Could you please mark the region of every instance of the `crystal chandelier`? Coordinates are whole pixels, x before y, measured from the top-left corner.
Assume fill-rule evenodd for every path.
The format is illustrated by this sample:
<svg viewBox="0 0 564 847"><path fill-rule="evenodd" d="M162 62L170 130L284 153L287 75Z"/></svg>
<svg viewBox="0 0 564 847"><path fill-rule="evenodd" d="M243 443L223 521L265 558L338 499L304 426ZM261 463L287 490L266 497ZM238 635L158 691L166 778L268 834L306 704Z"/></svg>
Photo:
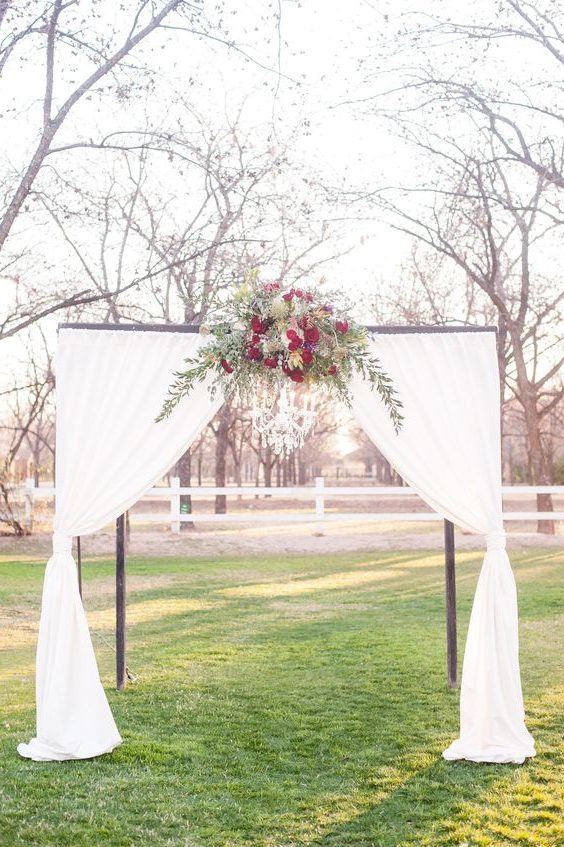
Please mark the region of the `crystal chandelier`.
<svg viewBox="0 0 564 847"><path fill-rule="evenodd" d="M262 445L271 447L276 456L288 455L293 451L303 446L305 439L312 429L316 419L315 394L310 392L302 398L296 397L296 389L287 385L282 385L278 391L272 388L266 388L258 392L254 399L251 411L252 423L261 435Z"/></svg>

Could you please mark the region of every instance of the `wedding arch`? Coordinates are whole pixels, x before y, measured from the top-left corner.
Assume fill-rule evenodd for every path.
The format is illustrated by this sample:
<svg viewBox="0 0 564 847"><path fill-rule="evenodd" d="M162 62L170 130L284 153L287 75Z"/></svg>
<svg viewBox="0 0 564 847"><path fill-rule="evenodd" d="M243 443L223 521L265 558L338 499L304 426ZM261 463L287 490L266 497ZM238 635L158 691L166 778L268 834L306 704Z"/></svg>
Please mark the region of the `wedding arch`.
<svg viewBox="0 0 564 847"><path fill-rule="evenodd" d="M21 756L38 761L86 759L110 752L122 742L100 680L79 588L76 565L72 555L72 538L92 533L125 513L182 455L223 404L220 392L211 397L207 380L196 384L165 421L154 422L177 364L198 350L203 341L196 327L92 324L65 324L60 327L57 356L56 499L52 555L46 567L36 659L37 736L17 747ZM499 387L495 328L409 327L372 327L370 342L402 398L405 420L398 435L381 400L360 375L351 384L352 409L359 423L403 478L440 515L463 529L485 535L486 551L476 590L467 636L460 692L460 735L442 754L447 760L466 759L477 762L520 763L535 753L533 740L526 728L519 667L517 598L514 577L505 548L501 495Z"/></svg>

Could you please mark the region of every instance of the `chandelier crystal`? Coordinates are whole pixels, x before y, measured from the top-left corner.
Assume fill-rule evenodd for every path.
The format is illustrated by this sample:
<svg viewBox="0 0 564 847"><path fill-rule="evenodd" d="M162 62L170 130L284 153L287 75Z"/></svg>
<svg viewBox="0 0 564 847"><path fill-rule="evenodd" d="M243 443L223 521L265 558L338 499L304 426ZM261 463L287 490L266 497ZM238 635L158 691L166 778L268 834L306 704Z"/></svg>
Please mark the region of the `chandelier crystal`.
<svg viewBox="0 0 564 847"><path fill-rule="evenodd" d="M277 456L288 455L295 450L302 447L316 420L315 393L310 391L302 397L298 397L296 389L284 384L278 388L265 388L256 393L251 410L252 423L261 435L261 442L264 447L269 446Z"/></svg>

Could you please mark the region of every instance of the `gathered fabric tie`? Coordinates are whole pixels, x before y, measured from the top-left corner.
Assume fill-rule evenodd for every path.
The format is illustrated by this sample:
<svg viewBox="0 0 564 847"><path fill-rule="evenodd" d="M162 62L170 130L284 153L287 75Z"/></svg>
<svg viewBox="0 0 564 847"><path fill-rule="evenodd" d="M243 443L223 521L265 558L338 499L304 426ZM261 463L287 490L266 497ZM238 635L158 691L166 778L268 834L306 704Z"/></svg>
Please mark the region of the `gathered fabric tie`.
<svg viewBox="0 0 564 847"><path fill-rule="evenodd" d="M52 537L53 549L53 554L72 554L72 537L59 532L54 532Z"/></svg>
<svg viewBox="0 0 564 847"><path fill-rule="evenodd" d="M497 550L506 550L506 532L502 529L490 531L486 535L486 545L488 551Z"/></svg>

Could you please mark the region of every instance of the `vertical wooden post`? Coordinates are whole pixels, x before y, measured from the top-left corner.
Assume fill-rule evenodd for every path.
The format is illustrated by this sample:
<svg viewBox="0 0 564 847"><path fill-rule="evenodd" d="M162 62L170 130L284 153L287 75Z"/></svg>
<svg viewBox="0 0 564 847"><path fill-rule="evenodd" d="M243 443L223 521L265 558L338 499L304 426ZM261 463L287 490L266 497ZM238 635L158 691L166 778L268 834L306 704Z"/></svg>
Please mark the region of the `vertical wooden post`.
<svg viewBox="0 0 564 847"><path fill-rule="evenodd" d="M124 690L126 683L126 645L125 634L126 598L125 545L125 515L120 515L116 521L116 686L118 690Z"/></svg>
<svg viewBox="0 0 564 847"><path fill-rule="evenodd" d="M77 535L77 570L79 593L82 600L82 578L81 555L81 537Z"/></svg>
<svg viewBox="0 0 564 847"><path fill-rule="evenodd" d="M180 533L180 523L181 499L176 490L180 488L180 478L177 476L172 476L170 480L171 495L170 498L170 510L171 532L176 534Z"/></svg>
<svg viewBox="0 0 564 847"><path fill-rule="evenodd" d="M457 637L456 604L455 557L454 524L446 519L444 525L445 559L445 589L446 611L447 659L447 675L449 687L454 688L457 684Z"/></svg>
<svg viewBox="0 0 564 847"><path fill-rule="evenodd" d="M316 494L315 498L316 516L316 536L323 536L324 524L324 495L323 491L324 487L324 477L317 476L315 479L315 488Z"/></svg>

